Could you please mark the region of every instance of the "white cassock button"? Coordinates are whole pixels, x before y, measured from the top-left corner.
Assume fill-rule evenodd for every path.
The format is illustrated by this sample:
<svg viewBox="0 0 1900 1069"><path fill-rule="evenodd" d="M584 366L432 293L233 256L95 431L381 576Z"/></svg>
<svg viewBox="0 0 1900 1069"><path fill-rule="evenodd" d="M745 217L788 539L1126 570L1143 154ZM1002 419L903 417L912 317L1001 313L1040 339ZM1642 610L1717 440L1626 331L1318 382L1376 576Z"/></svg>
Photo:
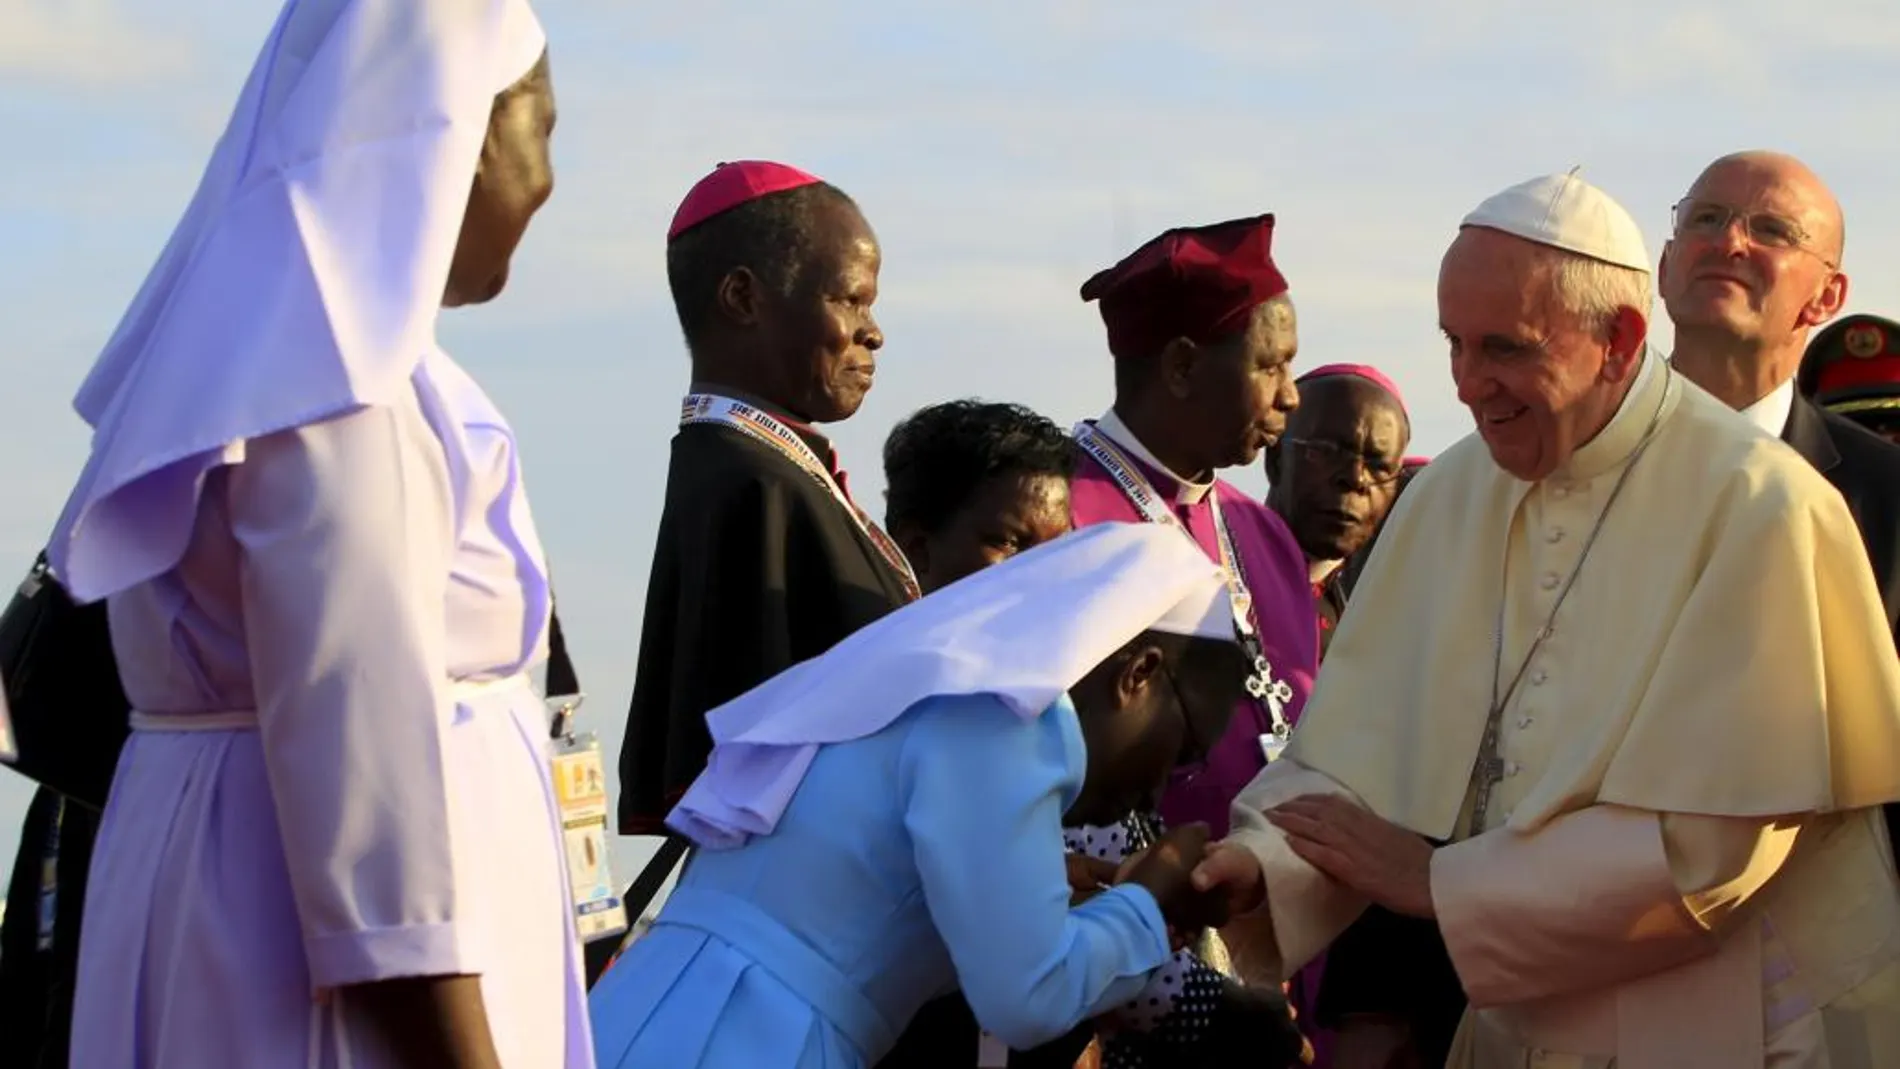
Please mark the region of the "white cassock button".
<svg viewBox="0 0 1900 1069"><path fill-rule="evenodd" d="M1508 762L1505 767L1505 775L1508 777L1514 777L1520 772L1522 766L1515 762Z"/></svg>
<svg viewBox="0 0 1900 1069"><path fill-rule="evenodd" d="M1553 487L1552 492L1553 496L1558 499L1562 499L1567 498L1569 491L1567 487L1560 485Z"/></svg>
<svg viewBox="0 0 1900 1069"><path fill-rule="evenodd" d="M1560 577L1554 573L1546 573L1540 581L1542 588L1547 591L1556 589L1560 582Z"/></svg>
<svg viewBox="0 0 1900 1069"><path fill-rule="evenodd" d="M1521 715L1517 721L1517 727L1521 730L1526 729L1533 723L1533 718L1528 715Z"/></svg>
<svg viewBox="0 0 1900 1069"><path fill-rule="evenodd" d="M1546 537L1548 542L1554 544L1559 542L1564 538L1565 534L1564 530L1560 527L1553 527L1547 532Z"/></svg>
<svg viewBox="0 0 1900 1069"><path fill-rule="evenodd" d="M1535 685L1541 685L1545 683L1548 677L1546 671L1539 669L1532 673L1531 682Z"/></svg>

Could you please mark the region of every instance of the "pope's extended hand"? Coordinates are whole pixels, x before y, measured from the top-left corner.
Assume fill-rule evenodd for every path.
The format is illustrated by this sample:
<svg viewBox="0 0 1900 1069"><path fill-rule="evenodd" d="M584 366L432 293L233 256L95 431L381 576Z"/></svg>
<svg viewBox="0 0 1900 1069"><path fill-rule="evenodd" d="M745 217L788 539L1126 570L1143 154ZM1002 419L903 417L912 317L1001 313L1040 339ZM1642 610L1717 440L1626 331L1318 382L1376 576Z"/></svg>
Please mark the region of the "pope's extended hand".
<svg viewBox="0 0 1900 1069"><path fill-rule="evenodd" d="M1192 883L1196 890L1219 897L1223 903L1225 915L1229 917L1253 911L1263 903L1265 895L1264 879L1258 860L1250 850L1236 843L1222 842L1213 846L1192 874Z"/></svg>
<svg viewBox="0 0 1900 1069"><path fill-rule="evenodd" d="M1317 794L1299 797L1264 812L1267 819L1285 834L1288 845L1297 855L1327 875L1397 914L1430 919L1435 913L1431 892L1432 845L1420 836L1338 796Z"/></svg>

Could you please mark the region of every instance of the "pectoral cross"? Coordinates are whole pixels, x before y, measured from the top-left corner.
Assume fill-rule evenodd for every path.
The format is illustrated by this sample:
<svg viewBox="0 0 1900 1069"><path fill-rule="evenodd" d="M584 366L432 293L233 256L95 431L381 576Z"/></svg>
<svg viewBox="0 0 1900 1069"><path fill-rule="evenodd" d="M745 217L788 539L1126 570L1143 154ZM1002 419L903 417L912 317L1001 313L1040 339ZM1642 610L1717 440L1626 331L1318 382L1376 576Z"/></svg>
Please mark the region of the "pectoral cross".
<svg viewBox="0 0 1900 1069"><path fill-rule="evenodd" d="M1245 683L1248 694L1256 700L1268 702L1277 719L1284 712L1284 708L1293 696L1292 688L1285 680L1275 679L1271 665L1264 656L1255 656L1253 669Z"/></svg>
<svg viewBox="0 0 1900 1069"><path fill-rule="evenodd" d="M1501 782L1504 777L1505 763L1500 757L1492 756L1481 761L1478 769L1478 773L1482 787L1487 793L1490 788Z"/></svg>
<svg viewBox="0 0 1900 1069"><path fill-rule="evenodd" d="M1480 743L1480 756L1474 767L1475 794L1472 812L1470 834L1476 834L1484 830L1490 807L1492 792L1505 776L1506 763L1498 753L1498 726L1502 711L1501 707L1492 710Z"/></svg>

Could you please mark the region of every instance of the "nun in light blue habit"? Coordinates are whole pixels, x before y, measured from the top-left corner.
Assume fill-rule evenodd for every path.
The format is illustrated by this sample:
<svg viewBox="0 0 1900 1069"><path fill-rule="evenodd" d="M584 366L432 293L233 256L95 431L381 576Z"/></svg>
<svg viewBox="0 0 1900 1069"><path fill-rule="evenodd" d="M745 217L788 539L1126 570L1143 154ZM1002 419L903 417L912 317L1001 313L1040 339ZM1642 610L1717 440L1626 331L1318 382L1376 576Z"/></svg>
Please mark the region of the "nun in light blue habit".
<svg viewBox="0 0 1900 1069"><path fill-rule="evenodd" d="M1131 865L1120 884L1072 907L1063 840L1064 812L1120 813L1153 796L1177 762L1197 760L1220 734L1244 676L1220 570L1177 533L1149 525L1105 524L1045 544L928 595L708 715L715 746L709 766L668 819L700 848L649 932L631 945L591 992L590 1009L600 1066L747 1069L871 1066L924 1002L960 986L982 1027L1016 1049L1029 1049L1134 996L1173 955L1165 912L1191 911L1192 835Z"/></svg>

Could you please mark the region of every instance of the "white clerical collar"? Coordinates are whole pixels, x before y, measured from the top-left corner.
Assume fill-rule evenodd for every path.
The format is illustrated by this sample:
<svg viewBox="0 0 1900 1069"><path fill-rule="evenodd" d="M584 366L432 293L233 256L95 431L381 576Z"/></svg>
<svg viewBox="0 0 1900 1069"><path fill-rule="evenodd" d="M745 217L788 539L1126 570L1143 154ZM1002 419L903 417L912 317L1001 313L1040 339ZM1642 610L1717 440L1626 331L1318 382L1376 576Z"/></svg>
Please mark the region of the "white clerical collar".
<svg viewBox="0 0 1900 1069"><path fill-rule="evenodd" d="M1790 378L1760 399L1740 410L1741 414L1771 436L1780 439L1790 417L1794 401L1795 391L1794 379Z"/></svg>
<svg viewBox="0 0 1900 1069"><path fill-rule="evenodd" d="M1633 453L1648 429L1659 399L1652 388L1663 358L1659 352L1646 348L1635 378L1611 419L1594 437L1576 450L1571 457L1552 477L1559 482L1587 480L1615 467Z"/></svg>
<svg viewBox="0 0 1900 1069"><path fill-rule="evenodd" d="M1215 487L1217 481L1212 477L1203 482L1191 482L1170 469L1152 454L1118 416L1112 407L1096 421L1096 428L1118 446L1148 467L1171 477L1177 482L1175 503L1186 507L1200 504Z"/></svg>

